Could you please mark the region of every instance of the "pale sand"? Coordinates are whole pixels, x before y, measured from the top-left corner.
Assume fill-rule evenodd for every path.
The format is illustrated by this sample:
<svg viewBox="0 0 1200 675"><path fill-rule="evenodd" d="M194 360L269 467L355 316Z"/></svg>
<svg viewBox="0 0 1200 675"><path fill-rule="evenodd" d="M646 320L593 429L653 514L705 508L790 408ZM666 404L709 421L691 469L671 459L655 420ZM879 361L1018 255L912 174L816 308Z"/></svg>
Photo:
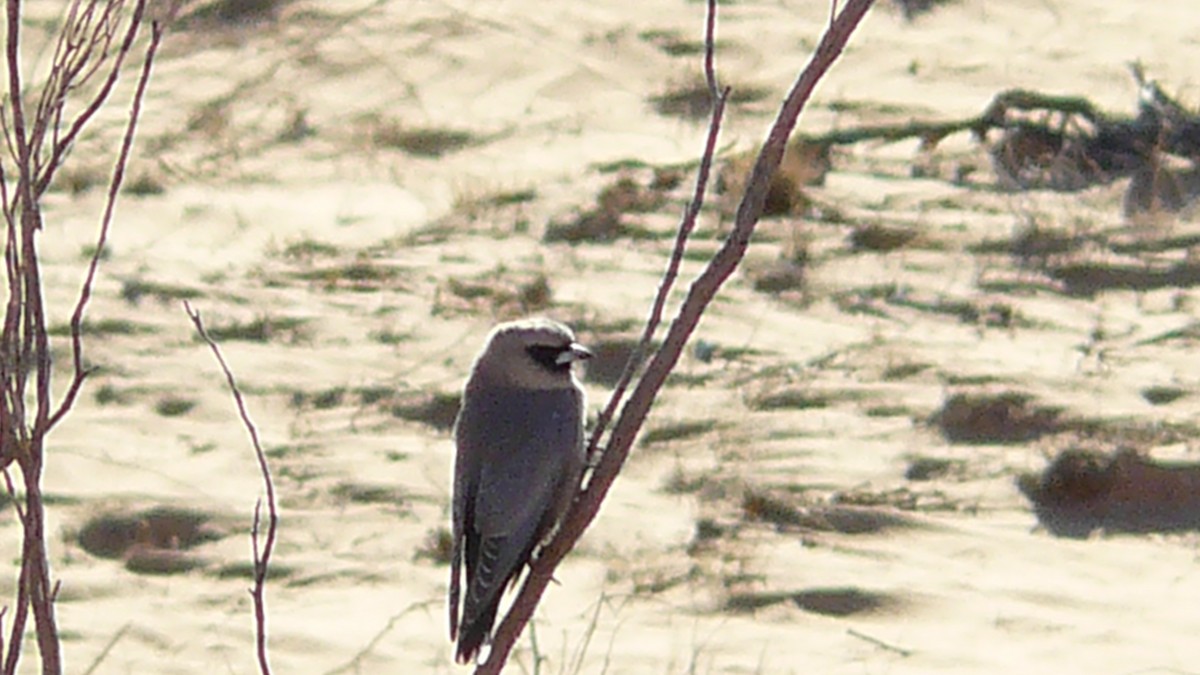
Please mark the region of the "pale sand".
<svg viewBox="0 0 1200 675"><path fill-rule="evenodd" d="M547 221L588 205L607 181L593 166L625 158L667 164L696 158L704 128L655 114L646 99L698 72L698 57L671 58L639 35L651 29L700 36L702 4L677 1L558 3L392 2L335 26L352 3L295 3L277 26L175 35L156 69L133 170L161 177L165 194L122 199L89 318L135 320L156 332L90 339L86 358L104 367L52 440L45 486L57 498L48 515L68 671L80 672L124 624L131 625L98 672L176 673L255 672L248 582L201 571L172 576L141 576L83 552L70 535L101 507L170 503L201 507L236 518L241 532L196 551L215 567L248 559L248 524L261 481L217 364L193 335L179 301L121 300L122 282L139 278L198 290L194 303L213 327L263 316L309 319L300 339L223 343L274 463L283 515L275 561L293 572L268 588L272 660L279 673L322 673L347 663L397 615L358 672L464 672L451 665L443 598L448 568L413 556L431 530L447 524L450 436L347 397L325 409L292 407L293 394L368 387L454 391L494 318L485 313L431 312L448 283L497 269L545 272L564 319L641 320L668 250L666 241L571 247L539 241ZM1047 225L1119 226L1120 184L1072 195L1009 195L907 177L913 144L847 149L815 198L843 209L853 221L916 225L932 243L887 255L846 255L846 226L799 224L818 255L805 308L773 300L735 275L696 336L721 346L758 350L740 362L682 362L680 372L713 377L705 387L665 389L648 427L715 419L711 432L637 450L592 529L556 576L535 620L543 673L568 672L595 621L578 673L1110 673L1195 671L1200 593L1194 535L1060 541L1040 532L1012 476L1042 467L1059 440L1008 446L952 446L922 423L953 390L946 377L988 376L1083 416L1192 423L1200 397L1152 408L1137 392L1151 384L1197 385L1187 341L1138 346L1138 341L1197 320L1193 290L1108 294L1092 301L1051 294L999 296L1034 324L1010 330L977 327L927 312L888 306L887 317L846 313L830 297L869 284L901 283L926 296L992 301L975 286L981 275L1012 264L967 253L967 244L1009 236L1030 216ZM906 23L890 4L878 6L814 97L800 129L814 133L855 123L975 115L998 90L1015 87L1089 96L1106 110L1132 112L1135 90L1124 63L1137 58L1171 90L1195 101L1196 11L1186 0L1141 5L1090 0L983 2L972 0ZM920 526L864 535L779 533L759 523L689 554L698 517L738 522L738 496L670 495L661 488L676 471L734 485L809 486L817 496L850 489L942 491L962 509L909 514ZM739 2L721 10L719 68L724 83L767 87L769 100L731 111L721 143L751 148L828 17L823 2ZM66 321L82 274L81 248L92 240L101 190L75 197L56 192L49 200L42 249L53 323ZM741 614L721 611L730 583L735 591L788 591L844 586L887 595L883 609L840 618L809 613L787 603ZM380 119L469 130L490 140L438 159L418 159L369 141ZM407 246L402 239L474 198L535 188L533 203L447 220L454 228L446 240ZM369 293L331 287L296 274L353 263L359 255L398 274ZM834 397L826 408L748 412L749 395L789 382ZM964 477L911 484L902 475L911 454L966 460ZM344 483L401 488L404 505L350 501L337 488ZM187 130L199 109L250 81L209 130ZM304 240L336 245L341 251L305 264L280 253ZM316 134L297 142L275 142L295 111L304 111ZM173 418L155 414L155 403L168 394L196 399L193 411ZM1099 324L1111 335L1102 364L1077 350ZM783 244L764 238L751 250L749 264L773 260ZM951 139L944 160L983 158L969 142ZM884 370L906 362L929 366L910 378L886 381ZM73 161L103 168L108 154L84 144ZM510 671L531 672L531 642L525 636ZM127 403L100 405L94 395L106 384L128 395ZM97 129L110 142L125 111L111 109ZM19 529L6 511L4 545L15 552ZM372 337L383 330L407 336L395 346ZM1194 457L1188 442L1155 453ZM900 406L898 416L867 415L879 405ZM994 183L986 167L972 181ZM654 222L670 223L677 203ZM607 393L591 386L594 407Z"/></svg>

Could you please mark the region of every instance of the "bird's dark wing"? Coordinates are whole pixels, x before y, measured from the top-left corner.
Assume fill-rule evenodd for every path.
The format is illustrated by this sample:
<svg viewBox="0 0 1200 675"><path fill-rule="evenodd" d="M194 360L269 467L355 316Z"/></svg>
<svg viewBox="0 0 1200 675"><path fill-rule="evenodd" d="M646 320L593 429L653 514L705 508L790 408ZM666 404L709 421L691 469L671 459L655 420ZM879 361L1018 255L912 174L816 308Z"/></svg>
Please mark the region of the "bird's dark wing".
<svg viewBox="0 0 1200 675"><path fill-rule="evenodd" d="M565 486L574 489L582 459L582 429L579 392L571 388L552 391L498 390L490 396L465 402L458 442L483 443L473 497L463 516L467 584L460 623L459 657L469 659L473 654L471 642L487 639L503 589L519 572L554 519Z"/></svg>
<svg viewBox="0 0 1200 675"><path fill-rule="evenodd" d="M510 391L501 405L485 408L482 421L488 426L487 449L479 468L479 479L474 506L475 528L486 538L501 536L520 537L532 535L532 529L554 505L553 498L565 481L577 478L579 460L582 456L582 427L579 394L574 388L549 391Z"/></svg>
<svg viewBox="0 0 1200 675"><path fill-rule="evenodd" d="M458 637L462 567L465 553L467 561L473 561L475 557L468 535L474 532L474 508L479 479L479 469L486 442L486 420L479 419L480 406L472 404L472 399L468 393L455 421L454 433L456 446L453 486L451 551L451 574L448 592L448 601L450 636L452 641ZM468 564L468 579L472 575Z"/></svg>

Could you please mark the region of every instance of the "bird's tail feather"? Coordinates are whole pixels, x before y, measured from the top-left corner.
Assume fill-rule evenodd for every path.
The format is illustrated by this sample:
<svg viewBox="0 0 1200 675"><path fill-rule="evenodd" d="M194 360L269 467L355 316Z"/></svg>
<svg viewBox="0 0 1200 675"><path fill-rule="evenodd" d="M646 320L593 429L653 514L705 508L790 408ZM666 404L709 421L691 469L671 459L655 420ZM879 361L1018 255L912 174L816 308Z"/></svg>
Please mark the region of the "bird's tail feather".
<svg viewBox="0 0 1200 675"><path fill-rule="evenodd" d="M471 663L485 644L490 642L492 626L494 622L500 599L496 597L481 609L480 613L473 617L468 617L464 609L464 619L460 626L456 652L456 662L460 664Z"/></svg>

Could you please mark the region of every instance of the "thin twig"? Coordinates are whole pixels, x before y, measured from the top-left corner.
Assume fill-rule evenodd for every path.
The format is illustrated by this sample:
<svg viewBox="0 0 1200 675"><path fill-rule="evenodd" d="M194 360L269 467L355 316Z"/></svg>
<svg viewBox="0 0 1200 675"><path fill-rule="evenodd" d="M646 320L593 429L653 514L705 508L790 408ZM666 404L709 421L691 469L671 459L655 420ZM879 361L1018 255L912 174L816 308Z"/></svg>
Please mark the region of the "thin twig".
<svg viewBox="0 0 1200 675"><path fill-rule="evenodd" d="M691 286L663 342L644 371L612 429L605 449L582 494L578 496L557 533L533 563L516 599L495 632L487 660L476 669L476 675L494 675L501 670L524 625L528 622L557 566L593 520L618 473L661 386L674 367L706 308L742 259L763 209L769 182L780 163L789 136L814 87L841 54L849 38L872 4L874 0L848 0L823 36L812 58L797 78L769 132L750 177L729 236ZM716 116L710 126L706 154L715 146ZM709 153L702 159L700 172L705 178L712 159ZM709 0L709 21L715 21L716 0ZM696 197L703 199L703 185L698 185ZM694 203L687 213L699 210L700 204Z"/></svg>
<svg viewBox="0 0 1200 675"><path fill-rule="evenodd" d="M24 635L24 630L28 617L28 586L25 582L25 566L23 562L18 579L17 599L15 605L13 624L10 630L9 645L9 650L5 657L4 668L4 675L15 675L21 651L20 645Z"/></svg>
<svg viewBox="0 0 1200 675"><path fill-rule="evenodd" d="M117 50L115 57L104 83L72 123L67 133L60 138L55 138L50 156L41 175L36 176L35 194L41 195L48 187L57 167L61 163L82 130L107 100L116 83L125 58L132 48L133 42L141 26L147 0L138 0L122 43ZM142 68L142 81L147 81L154 56L166 27L158 22L154 22L150 45L147 50L147 56ZM139 92L135 95L134 108L139 108L145 83L139 83ZM137 121L137 112L131 114L130 132ZM77 88L81 83L69 81L64 87ZM103 60L98 58L92 67L98 67ZM60 111L65 100L57 103Z"/></svg>
<svg viewBox="0 0 1200 675"><path fill-rule="evenodd" d="M914 653L911 650L895 646L873 637L860 632L850 627L847 632L850 636L858 638L885 650L890 651L905 657L911 656Z"/></svg>
<svg viewBox="0 0 1200 675"><path fill-rule="evenodd" d="M363 661L373 652L375 648L394 627L397 622L414 610L427 608L432 605L439 604L442 600L436 599L412 604L399 613L390 617L385 626L373 636L371 640L349 661L341 666L326 672L324 675L339 675L350 672L359 672Z"/></svg>
<svg viewBox="0 0 1200 675"><path fill-rule="evenodd" d="M17 505L23 528L21 563L11 633L2 659L5 674L17 671L28 614L32 614L43 674L56 675L62 673L61 644L54 610L61 583L52 579L47 551L45 501L42 488L46 433L70 408L83 378L80 374L60 409L53 411L51 393L52 372L37 237L42 227L41 198L75 135L107 99L135 37L140 33L142 10L149 0L139 0L121 45L113 45L128 0L73 0L59 33L55 56L35 106L26 111L26 102L34 99L24 91L20 55L23 6L20 0L6 0L5 11L7 105L0 106L0 128L15 167L3 180L0 191L6 223L5 258L9 294L0 345L0 379L4 380L0 401L0 463L9 492L16 495L8 464L15 461L22 472L24 508ZM45 153L47 135L58 141L68 97L93 76L104 71L108 82L90 104L84 106L63 146ZM123 172L145 82L140 87L117 174ZM82 374L78 317L74 338L77 370ZM78 308L81 315L95 271L95 261ZM103 229L106 234L111 217L111 197ZM27 387L32 376L36 386L30 398ZM43 165L43 156L52 158L49 165Z"/></svg>
<svg viewBox="0 0 1200 675"><path fill-rule="evenodd" d="M27 588L24 582L26 571L25 557L22 555L22 565L18 580L18 595L11 634L8 642L10 647L5 659L3 672L7 675L13 675L16 671L20 653L19 645L22 638L28 614ZM23 526L26 521L25 512L21 505L10 471L6 467L3 471L6 488L15 509Z"/></svg>
<svg viewBox="0 0 1200 675"><path fill-rule="evenodd" d="M12 501L11 502L18 515L19 519L23 522L25 518L25 513L21 506L10 471L5 467L2 472L4 477L7 491Z"/></svg>
<svg viewBox="0 0 1200 675"><path fill-rule="evenodd" d="M564 672L568 672L576 675L581 672L584 658L590 646L591 641L597 628L600 614L607 600L607 596L603 591L596 603L596 607L585 630L583 638L577 649L573 659L571 659L570 665L565 668Z"/></svg>
<svg viewBox="0 0 1200 675"><path fill-rule="evenodd" d="M107 242L118 194L123 181L141 113L141 108L152 71L152 66L166 28L158 22L154 22L142 69L132 101L129 117L122 143L110 182L95 248L70 322L74 375L71 383L58 408L48 420L48 428L54 427L71 408L90 370L83 366L82 333L83 316L91 296L95 276ZM134 21L140 23L144 4L143 0L137 6ZM82 115L76 122L83 120ZM96 109L89 109L92 114Z"/></svg>
<svg viewBox="0 0 1200 675"><path fill-rule="evenodd" d="M606 406L598 416L589 441L587 456L593 459L597 458L603 435L618 407L624 401L626 391L651 344L654 335L660 325L666 302L677 278L689 238L703 204L721 124L730 88L720 90L714 66L715 54L716 0L709 0L706 22L704 66L706 81L713 104L705 147L698 170L694 193L681 220L672 252L640 339L631 354Z"/></svg>
<svg viewBox="0 0 1200 675"><path fill-rule="evenodd" d="M537 638L536 621L531 621L528 625L529 631L531 654L532 652L533 663L531 675L540 675L541 671L541 664L544 658L541 654Z"/></svg>
<svg viewBox="0 0 1200 675"><path fill-rule="evenodd" d="M688 240L703 205L729 90L720 91L715 70L715 31L717 12L717 0L708 0L706 18L704 71L712 103L710 123L697 175L693 196L682 217L672 252L655 297L643 332L621 375L607 404L599 415L588 444L587 456L605 462L599 451L602 438L616 410L624 402L626 390L651 343L661 321L665 306L678 275ZM515 613L511 610L497 629L487 661L478 669L477 673L499 672L522 625L528 621L528 616L511 624L508 619ZM587 493L591 493L597 478L598 464L587 481ZM505 632L507 626L511 636Z"/></svg>
<svg viewBox="0 0 1200 675"><path fill-rule="evenodd" d="M132 622L127 622L113 635L105 646L89 666L83 673L83 675L92 675L98 668L118 642L121 640L132 626Z"/></svg>
<svg viewBox="0 0 1200 675"><path fill-rule="evenodd" d="M217 344L205 329L199 312L195 310L185 300L184 308L202 339L209 345L223 372L236 403L242 421L250 436L265 487L268 519L265 542L260 550L259 543L261 499L256 504L252 534L252 542L254 569L254 585L250 592L254 602L256 633L256 649L260 673L264 675L270 675L271 671L268 658L265 595L267 575L277 535L278 515L273 481L266 455L261 445L256 427L249 416L241 391Z"/></svg>
<svg viewBox="0 0 1200 675"><path fill-rule="evenodd" d="M19 199L24 200L27 207L31 190L31 183L28 140L26 132L22 79L20 71L21 0L6 0L6 53L9 103L13 125L11 136L16 152L14 159L19 173L18 190L22 192Z"/></svg>

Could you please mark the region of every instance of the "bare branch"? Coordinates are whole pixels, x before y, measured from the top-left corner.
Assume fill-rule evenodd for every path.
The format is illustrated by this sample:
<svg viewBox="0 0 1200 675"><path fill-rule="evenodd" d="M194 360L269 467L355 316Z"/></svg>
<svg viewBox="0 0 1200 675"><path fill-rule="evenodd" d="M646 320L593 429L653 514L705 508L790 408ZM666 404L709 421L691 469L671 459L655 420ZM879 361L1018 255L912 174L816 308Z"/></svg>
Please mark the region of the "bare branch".
<svg viewBox="0 0 1200 675"><path fill-rule="evenodd" d="M92 675L98 668L118 642L124 637L132 626L132 622L127 622L116 631L105 646L83 673L83 675Z"/></svg>
<svg viewBox="0 0 1200 675"><path fill-rule="evenodd" d="M265 453L261 445L256 427L250 418L240 389L218 346L205 329L199 312L195 310L185 300L184 308L202 339L209 345L223 372L236 403L243 424L249 433L263 479L266 493L268 519L265 543L259 548L261 498L256 504L251 536L254 566L254 585L251 591L255 609L257 656L261 675L270 675L271 671L268 658L265 597L266 581L277 533L278 515L273 481Z"/></svg>
<svg viewBox="0 0 1200 675"><path fill-rule="evenodd" d="M346 663L331 670L326 671L324 675L338 675L351 672L360 672L364 660L373 653L374 649L393 628L398 621L415 610L426 609L431 605L442 602L438 600L427 600L411 604L402 611L389 618L384 627L379 630L368 642L365 646L361 649Z"/></svg>
<svg viewBox="0 0 1200 675"><path fill-rule="evenodd" d="M55 138L46 165L36 176L35 194L41 195L50 184L56 169L82 130L107 100L118 78L124 59L131 50L133 42L141 26L147 0L138 0L123 40L117 51L104 83L89 103L74 120L66 134ZM151 65L165 29L165 24L154 21L150 46L147 51L147 58L143 66L142 82L148 80ZM82 83L68 81L64 86L59 99L53 102L57 111L56 115L60 115L68 88L76 88ZM102 65L106 57L92 59L89 54L85 54L81 66L91 61L93 69ZM144 85L139 82L139 91L134 105L139 107ZM115 30L115 19L106 16L105 23L112 23L108 30ZM84 80L95 73L87 73L82 76ZM138 118L134 114L131 124ZM48 89L45 97L51 96ZM36 140L41 141L40 135Z"/></svg>
<svg viewBox="0 0 1200 675"><path fill-rule="evenodd" d="M20 177L20 183L26 190L30 185L29 177L28 146L26 134L22 82L20 71L21 0L6 0L6 61L11 112L13 125L11 135L16 151L15 160Z"/></svg>
<svg viewBox="0 0 1200 675"><path fill-rule="evenodd" d="M11 647L19 644L23 636L28 614L27 588L24 582L26 571L25 557L24 556L18 584L18 597L9 640L10 649L6 656L3 669L4 675L11 675L16 672L20 651L19 647ZM11 473L6 466L3 472L6 489L22 524L26 522L25 512L21 505Z"/></svg>
<svg viewBox="0 0 1200 675"><path fill-rule="evenodd" d="M17 600L9 640L9 650L5 658L3 671L4 675L15 675L19 661L21 651L20 646L29 612L28 591L29 585L26 581L28 571L25 553L27 548L23 546L22 554L22 565L18 580Z"/></svg>
<svg viewBox="0 0 1200 675"><path fill-rule="evenodd" d="M46 433L70 409L82 382L80 323L95 275L98 254L93 260L75 314L73 337L77 375L61 406L54 412L51 401L51 361L37 240L42 225L41 198L70 144L55 147L47 156L44 146L48 134L58 141L68 95L96 74L105 72L107 81L68 133L69 141L107 98L142 23L142 12L149 0L139 0L124 39L113 59L114 44L128 0L71 0L48 77L42 82L39 102L27 111L22 79L20 53L22 3L18 0L5 0L7 103L0 107L0 130L15 168L0 178L0 193L5 221L5 269L9 292L0 344L0 463L8 489L16 497L9 464L15 462L22 472L24 508L17 506L23 529L21 563L13 621L3 657L3 672L16 673L28 615L32 613L43 674L56 675L62 672L61 646L54 608L60 584L52 579L46 544L45 502L42 487ZM137 92L102 223L101 247L111 223L114 201L129 153L150 66L161 32L157 28ZM35 385L32 398L27 394L31 377ZM46 156L51 164L41 165Z"/></svg>
<svg viewBox="0 0 1200 675"><path fill-rule="evenodd" d="M850 636L858 638L882 649L888 651L895 653L903 657L909 657L914 653L912 650L899 647L885 642L879 639L858 631L853 628L848 628L846 632Z"/></svg>
<svg viewBox="0 0 1200 675"><path fill-rule="evenodd" d="M129 118L110 182L96 245L70 322L74 373L73 379L59 407L48 420L48 428L53 428L71 408L89 372L83 367L82 333L83 316L90 298L95 277L108 237L116 203L135 136L142 105L152 70L153 63L165 31L165 26L154 21L142 69L132 101ZM139 23L144 2L139 2L134 22Z"/></svg>
<svg viewBox="0 0 1200 675"><path fill-rule="evenodd" d="M706 80L713 105L705 148L698 171L694 195L683 214L672 253L652 305L649 316L639 341L633 350L606 406L599 415L589 440L587 457L596 458L601 440L615 412L624 399L627 388L650 346L661 321L666 302L675 283L689 237L694 229L696 220L702 207L729 90L719 91L714 65L715 44L716 0L708 0L704 67Z"/></svg>
<svg viewBox="0 0 1200 675"><path fill-rule="evenodd" d="M488 659L476 669L476 675L490 675L500 672L524 625L528 622L556 567L594 519L603 500L628 455L634 439L664 381L674 367L706 308L742 259L763 208L769 180L778 167L789 136L814 87L841 54L849 38L874 0L849 0L827 29L805 69L800 73L769 132L750 177L729 236L692 285L661 347L654 355L624 406L609 436L608 443L583 492L578 497L552 541L539 554L506 616L495 632ZM701 165L695 197L687 213L698 212L705 192L701 179L706 181L719 120L720 97L714 99L714 115ZM680 248L686 241L688 223L686 214L671 260L682 255ZM715 21L715 0L709 0L709 24ZM713 34L707 30L706 64L708 63ZM649 321L656 321L655 314L661 310L658 296ZM715 89L715 80L705 65L710 77L710 88ZM593 434L592 445L598 448L598 434ZM664 287L671 280L664 277ZM610 401L609 409L618 405Z"/></svg>

